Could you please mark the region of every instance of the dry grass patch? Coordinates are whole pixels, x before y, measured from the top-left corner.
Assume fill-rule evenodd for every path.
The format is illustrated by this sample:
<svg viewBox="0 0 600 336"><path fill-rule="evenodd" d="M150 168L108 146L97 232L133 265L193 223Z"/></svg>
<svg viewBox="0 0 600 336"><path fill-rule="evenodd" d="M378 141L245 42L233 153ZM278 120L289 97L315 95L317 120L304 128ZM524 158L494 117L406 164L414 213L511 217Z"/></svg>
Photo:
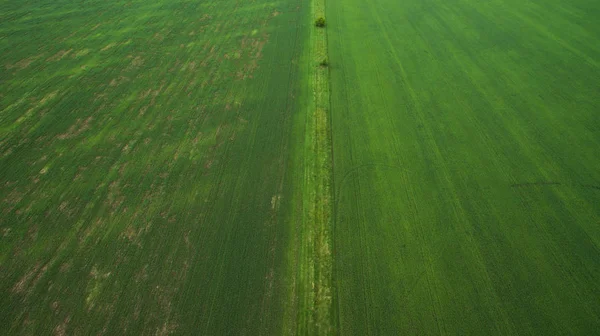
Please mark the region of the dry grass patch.
<svg viewBox="0 0 600 336"><path fill-rule="evenodd" d="M14 64L9 64L5 65L6 69L8 70L15 69L19 70L23 70L29 67L33 62L37 60L40 56L34 56L36 57L31 57L24 59L23 59L18 62Z"/></svg>
<svg viewBox="0 0 600 336"><path fill-rule="evenodd" d="M118 44L114 42L112 42L110 43L101 49L100 51L106 51L116 46Z"/></svg>
<svg viewBox="0 0 600 336"><path fill-rule="evenodd" d="M78 118L74 124L64 133L58 135L57 138L61 140L70 139L78 136L87 130L90 129L90 124L93 119L92 115L84 120Z"/></svg>
<svg viewBox="0 0 600 336"><path fill-rule="evenodd" d="M58 336L63 336L67 335L67 328L69 323L71 319L70 315L69 317L66 317L60 324L55 327L53 331L53 335Z"/></svg>
<svg viewBox="0 0 600 336"><path fill-rule="evenodd" d="M68 50L64 50L57 52L57 53L46 60L48 62L54 62L62 60L65 57L70 54L73 50L74 49L70 49Z"/></svg>
<svg viewBox="0 0 600 336"><path fill-rule="evenodd" d="M82 50L77 52L73 57L76 58L84 56L90 53L91 50L89 49L84 49Z"/></svg>
<svg viewBox="0 0 600 336"><path fill-rule="evenodd" d="M23 292L27 288L29 283L37 273L40 270L41 266L38 261L38 263L26 273L14 284L12 288L12 292L15 293L19 294Z"/></svg>

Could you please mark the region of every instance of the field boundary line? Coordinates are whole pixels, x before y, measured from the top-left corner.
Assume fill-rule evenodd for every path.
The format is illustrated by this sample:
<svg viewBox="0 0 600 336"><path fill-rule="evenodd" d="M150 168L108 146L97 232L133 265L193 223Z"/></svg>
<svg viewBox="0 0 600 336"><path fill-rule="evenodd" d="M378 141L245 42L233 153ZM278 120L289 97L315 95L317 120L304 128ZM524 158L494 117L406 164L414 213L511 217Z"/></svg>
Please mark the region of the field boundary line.
<svg viewBox="0 0 600 336"><path fill-rule="evenodd" d="M305 134L305 159L303 191L304 196L302 237L300 274L299 276L300 290L297 334L318 335L330 335L335 333L333 306L333 278L332 229L334 205L333 170L333 156L330 107L330 83L328 60L327 27L317 27L316 20L321 17L325 18L325 0L311 0L309 22L310 35L308 48L309 52L308 62L310 97Z"/></svg>

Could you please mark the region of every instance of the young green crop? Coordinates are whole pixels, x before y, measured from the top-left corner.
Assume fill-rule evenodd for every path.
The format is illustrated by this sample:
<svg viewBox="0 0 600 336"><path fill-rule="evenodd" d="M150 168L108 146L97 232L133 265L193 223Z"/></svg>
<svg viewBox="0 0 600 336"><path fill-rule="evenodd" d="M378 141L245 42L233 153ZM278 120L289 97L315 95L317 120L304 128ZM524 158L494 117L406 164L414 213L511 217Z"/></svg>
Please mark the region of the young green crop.
<svg viewBox="0 0 600 336"><path fill-rule="evenodd" d="M600 141L597 112L600 108L600 35L600 21L591 18L600 5L578 0L526 3L511 0L496 2L458 1L369 1L328 1L329 60L337 65L331 71L332 132L334 148L335 204L335 306L339 313L338 332L343 335L401 334L591 334L598 328L600 282L589 272L600 265L599 243L600 199L600 158L597 154Z"/></svg>
<svg viewBox="0 0 600 336"><path fill-rule="evenodd" d="M38 0L27 2L4 1L0 13L0 74L0 233L2 240L0 247L0 327L5 334L205 334L279 334L284 325L295 325L296 315L289 313L288 294L292 292L294 271L287 262L295 225L289 213L295 189L289 185L302 177L296 154L304 139L298 115L303 111L306 80L300 70L310 65L302 56L309 22L307 3L299 1L260 1L249 3L234 1L89 1L85 3ZM304 26L289 22L307 22Z"/></svg>

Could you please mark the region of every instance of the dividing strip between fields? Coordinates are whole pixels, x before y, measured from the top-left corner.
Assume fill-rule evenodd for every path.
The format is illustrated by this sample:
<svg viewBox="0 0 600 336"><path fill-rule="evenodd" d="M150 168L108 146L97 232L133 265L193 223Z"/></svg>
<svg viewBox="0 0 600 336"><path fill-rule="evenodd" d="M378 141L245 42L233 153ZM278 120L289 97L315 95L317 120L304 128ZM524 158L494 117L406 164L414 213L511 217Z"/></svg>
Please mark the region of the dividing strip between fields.
<svg viewBox="0 0 600 336"><path fill-rule="evenodd" d="M330 90L327 48L327 27L316 27L316 20L321 17L325 18L325 0L311 0L310 67L310 86L313 93L311 107L308 112L306 132L304 192L304 203L301 274L299 279L302 286L300 302L298 334L321 335L330 335L334 333L333 313L332 302L333 298L332 279L333 262L332 249L333 193L333 164L330 111Z"/></svg>

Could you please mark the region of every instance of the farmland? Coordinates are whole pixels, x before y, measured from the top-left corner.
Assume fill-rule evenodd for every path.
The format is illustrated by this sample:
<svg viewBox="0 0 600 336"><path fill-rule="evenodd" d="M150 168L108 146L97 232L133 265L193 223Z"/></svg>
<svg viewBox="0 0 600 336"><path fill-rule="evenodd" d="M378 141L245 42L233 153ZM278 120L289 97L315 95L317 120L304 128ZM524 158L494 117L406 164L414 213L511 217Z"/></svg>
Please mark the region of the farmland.
<svg viewBox="0 0 600 336"><path fill-rule="evenodd" d="M302 96L306 94L303 52L308 22L308 4L302 1L86 1L3 1L0 5L0 178L0 222L2 242L0 246L0 329L11 334L226 334L276 334L295 321L295 311L286 305L294 284L287 261L292 244L292 223L288 215L294 189L289 186L301 164L292 153L303 150Z"/></svg>
<svg viewBox="0 0 600 336"><path fill-rule="evenodd" d="M600 7L595 1L353 0L222 0L98 1L0 0L0 330L11 335L159 334L258 335L593 334L600 326ZM315 28L317 17L326 17L326 26Z"/></svg>
<svg viewBox="0 0 600 336"><path fill-rule="evenodd" d="M600 327L600 131L600 31L598 2L577 0L563 1L387 1L327 1L331 68L331 103L335 189L334 270L338 332L344 335L399 334L538 334L591 334Z"/></svg>

